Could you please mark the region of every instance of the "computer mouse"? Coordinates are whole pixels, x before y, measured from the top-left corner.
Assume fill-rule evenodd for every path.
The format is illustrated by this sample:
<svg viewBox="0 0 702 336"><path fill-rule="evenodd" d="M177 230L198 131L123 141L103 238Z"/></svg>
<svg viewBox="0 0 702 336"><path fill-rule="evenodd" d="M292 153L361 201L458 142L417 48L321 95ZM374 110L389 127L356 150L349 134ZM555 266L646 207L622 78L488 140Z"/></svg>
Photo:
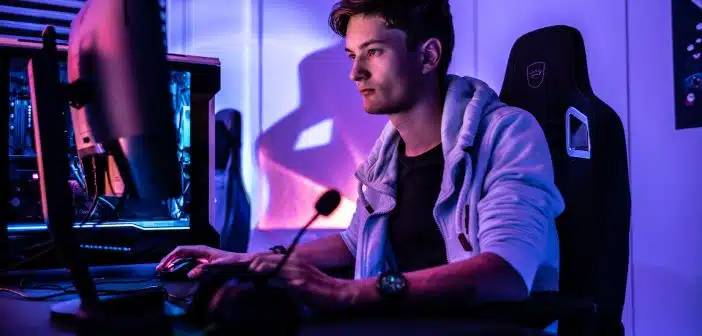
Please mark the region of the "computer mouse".
<svg viewBox="0 0 702 336"><path fill-rule="evenodd" d="M171 281L182 281L189 280L187 274L194 268L201 263L194 258L180 258L182 259L177 259L168 264L166 267L157 272L157 277L162 280Z"/></svg>

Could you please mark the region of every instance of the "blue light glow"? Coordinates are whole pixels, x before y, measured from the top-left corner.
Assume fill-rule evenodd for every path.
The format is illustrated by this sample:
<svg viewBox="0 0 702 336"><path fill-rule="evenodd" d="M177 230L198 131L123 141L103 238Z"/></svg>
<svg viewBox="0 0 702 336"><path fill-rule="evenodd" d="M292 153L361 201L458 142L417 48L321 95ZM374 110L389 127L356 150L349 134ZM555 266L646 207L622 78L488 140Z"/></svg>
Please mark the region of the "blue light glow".
<svg viewBox="0 0 702 336"><path fill-rule="evenodd" d="M138 222L108 222L102 223L96 226L90 222L82 226L77 223L74 226L75 229L94 229L95 227L104 229L107 228L135 228L144 231L155 231L178 230L189 230L189 221L140 221ZM18 232L41 231L47 230L47 224L12 224L8 226L8 232Z"/></svg>

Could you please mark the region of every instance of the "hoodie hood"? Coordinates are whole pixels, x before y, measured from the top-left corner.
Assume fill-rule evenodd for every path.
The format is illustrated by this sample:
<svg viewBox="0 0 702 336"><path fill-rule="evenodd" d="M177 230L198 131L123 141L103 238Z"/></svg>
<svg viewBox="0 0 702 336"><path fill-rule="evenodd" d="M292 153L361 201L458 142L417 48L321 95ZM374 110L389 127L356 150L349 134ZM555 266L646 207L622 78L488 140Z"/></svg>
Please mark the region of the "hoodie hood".
<svg viewBox="0 0 702 336"><path fill-rule="evenodd" d="M442 113L441 130L442 149L448 165L450 158L461 156L472 146L478 131L478 127L484 115L504 105L500 102L496 93L485 83L477 79L469 77L460 77L453 75L447 75L447 91ZM384 128L366 160L357 170L355 175L361 183L387 195L394 196L395 191L395 173L397 166L397 149L400 139L399 131L389 121Z"/></svg>

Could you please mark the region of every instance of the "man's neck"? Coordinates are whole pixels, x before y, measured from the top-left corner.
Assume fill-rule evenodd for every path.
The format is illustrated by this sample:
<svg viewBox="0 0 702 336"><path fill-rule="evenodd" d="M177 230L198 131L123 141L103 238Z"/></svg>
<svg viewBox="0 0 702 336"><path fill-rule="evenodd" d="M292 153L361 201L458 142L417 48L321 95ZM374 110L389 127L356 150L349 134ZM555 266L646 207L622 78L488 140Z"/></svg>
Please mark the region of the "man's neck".
<svg viewBox="0 0 702 336"><path fill-rule="evenodd" d="M410 110L400 113L390 115L389 119L398 131L405 144L405 154L408 156L418 156L432 149L441 143L441 124L443 104L440 94L432 94L420 99Z"/></svg>

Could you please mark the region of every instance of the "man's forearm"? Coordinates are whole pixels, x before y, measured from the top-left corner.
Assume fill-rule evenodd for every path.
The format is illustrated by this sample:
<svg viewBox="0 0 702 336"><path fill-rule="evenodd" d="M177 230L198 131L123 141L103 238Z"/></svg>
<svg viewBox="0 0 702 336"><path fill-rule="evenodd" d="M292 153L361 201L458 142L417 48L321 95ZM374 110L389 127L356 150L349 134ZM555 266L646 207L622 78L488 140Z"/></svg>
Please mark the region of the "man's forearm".
<svg viewBox="0 0 702 336"><path fill-rule="evenodd" d="M448 303L459 303L468 306L489 302L502 301L517 301L527 298L528 292L520 274L502 258L494 254L484 253L467 260L427 269L404 274L408 281L408 291L402 305L410 309L417 308L425 308L433 306L444 306ZM382 301L378 294L375 286L377 278L359 280L356 296L353 300L353 306L371 306Z"/></svg>
<svg viewBox="0 0 702 336"><path fill-rule="evenodd" d="M355 259L349 250L347 246L339 234L333 234L328 236L298 245L293 252L293 256L309 263L322 270L337 269L348 267L353 267Z"/></svg>

